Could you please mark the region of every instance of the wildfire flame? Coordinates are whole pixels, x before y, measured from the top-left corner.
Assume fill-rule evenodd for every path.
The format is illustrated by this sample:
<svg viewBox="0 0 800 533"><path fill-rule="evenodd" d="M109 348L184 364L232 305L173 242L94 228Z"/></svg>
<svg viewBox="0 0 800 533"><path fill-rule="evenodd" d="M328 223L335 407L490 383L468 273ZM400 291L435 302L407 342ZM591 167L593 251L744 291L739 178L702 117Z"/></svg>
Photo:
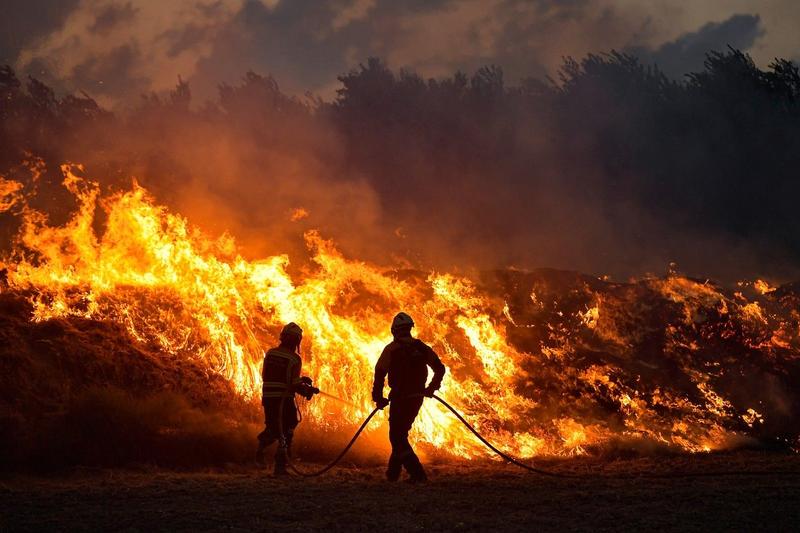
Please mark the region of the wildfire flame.
<svg viewBox="0 0 800 533"><path fill-rule="evenodd" d="M548 323L548 334L535 349L524 351L509 340L513 331L530 331L512 304L480 290L473 279L444 273L408 273L346 258L315 230L304 234L314 266L290 275L288 255L280 255L253 261L243 259L230 235L210 240L182 217L157 204L140 185L101 199L99 185L81 176L80 166L63 165L64 185L78 201L78 208L65 225L52 226L45 214L26 205L20 183L0 178L0 210L21 209L22 225L14 251L4 260L10 290L30 290L34 321L74 316L122 323L136 340L158 346L166 357L191 357L230 380L243 397L258 398L263 350L274 344L278 327L291 320L301 324L307 334L302 346L304 369L322 390L354 402L352 407L320 396L307 406L312 423L333 429L350 427L371 412L370 387L374 364L388 340L391 317L402 308L416 319L418 336L433 346L449 369L441 392L488 438L510 454L527 457L543 454L571 454L621 436L644 437L694 452L722 447L739 433L721 423L732 417L752 427L770 416L754 404L738 413L730 401L711 386L715 368L696 369L686 360L683 368L696 389L698 399L659 387L644 391L618 378L619 370L608 364L568 365L578 341ZM762 328L770 319L756 302L736 303L709 285L674 276L667 279L646 281L648 286L681 307L685 327L702 323L708 310L741 316L743 321ZM617 405L618 424L556 411L540 402L530 389L545 376L587 394L601 395ZM413 437L459 457L475 457L487 453L440 405L427 401ZM616 309L600 296L573 314L578 328L619 353L628 353L637 333L626 330L608 316L638 312L634 309ZM758 342L772 351L797 345L798 332L782 322ZM683 339L677 326L667 332L672 346L690 351L698 349ZM546 304L533 290L524 299L538 311ZM103 232L96 231L98 210L104 213ZM583 398L561 398L579 405Z"/></svg>

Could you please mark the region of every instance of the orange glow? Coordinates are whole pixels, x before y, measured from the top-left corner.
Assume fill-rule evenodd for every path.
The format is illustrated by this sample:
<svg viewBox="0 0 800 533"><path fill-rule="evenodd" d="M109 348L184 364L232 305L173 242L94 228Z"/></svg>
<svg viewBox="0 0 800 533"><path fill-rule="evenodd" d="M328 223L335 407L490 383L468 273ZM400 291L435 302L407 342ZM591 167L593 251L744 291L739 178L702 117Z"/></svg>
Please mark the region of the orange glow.
<svg viewBox="0 0 800 533"><path fill-rule="evenodd" d="M4 212L9 210L22 199L21 191L23 186L20 183L0 177L0 212Z"/></svg>
<svg viewBox="0 0 800 533"><path fill-rule="evenodd" d="M290 217L290 221L294 222L308 218L309 214L305 208L299 207L292 210Z"/></svg>
<svg viewBox="0 0 800 533"><path fill-rule="evenodd" d="M448 368L441 393L482 433L509 454L526 457L544 454L579 454L614 437L645 437L693 452L719 448L736 432L723 429L718 420L730 415L752 426L768 416L752 409L736 414L729 400L711 386L708 373L685 367L699 400L659 388L644 392L615 380L615 367L599 363L580 369L564 369L559 379L576 384L578 389L603 395L618 405L620 425L583 421L548 410L522 392L542 361L562 361L578 342L570 338L526 354L510 342L508 327L523 330L530 326L513 320L508 303L486 295L467 277L435 272L413 275L344 257L331 242L313 230L304 235L315 266L290 276L288 255L279 255L251 261L243 259L230 235L210 240L182 217L157 204L140 185L101 199L98 184L80 177L81 167L64 165L64 185L78 200L79 208L64 226L51 226L45 214L25 206L18 248L4 263L11 289L31 290L34 322L70 315L122 323L136 340L158 345L165 356L190 357L230 380L243 397L258 398L263 350L274 343L279 326L293 320L307 332L302 347L305 370L322 390L354 402L353 407L320 396L307 406L312 423L334 429L352 427L371 411L370 390L374 363L388 340L391 317L401 309L415 317L417 334L437 351ZM757 303L736 304L709 285L674 276L646 282L666 299L680 306L682 321L690 327L703 323L707 312L736 313L759 325L768 319ZM457 457L477 457L489 453L451 416L435 402L426 402L413 437ZM637 333L623 332L607 316L627 310L612 309L599 297L574 315L586 333L623 353ZM19 183L0 179L0 208L24 204ZM698 349L669 329L667 342L689 351ZM108 217L102 235L95 232L95 215L99 206ZM531 291L529 300L537 309L546 305L543 295ZM292 217L292 221L308 215L300 208ZM564 398L562 402L580 402L580 398Z"/></svg>

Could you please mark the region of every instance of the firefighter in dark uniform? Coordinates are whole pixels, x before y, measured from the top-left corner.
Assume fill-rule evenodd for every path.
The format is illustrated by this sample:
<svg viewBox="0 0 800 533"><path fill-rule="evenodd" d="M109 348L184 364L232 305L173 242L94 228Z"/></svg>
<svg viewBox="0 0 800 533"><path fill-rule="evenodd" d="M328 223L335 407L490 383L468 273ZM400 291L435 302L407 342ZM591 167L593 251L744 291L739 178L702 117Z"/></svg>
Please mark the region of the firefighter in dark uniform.
<svg viewBox="0 0 800 533"><path fill-rule="evenodd" d="M263 369L262 403L265 417L265 429L258 436L259 445L256 454L256 461L263 464L266 447L277 441L278 445L275 456L275 474L287 474L287 457L291 457L291 446L294 430L298 424L298 414L294 398L295 392L309 399L319 390L312 386L311 378L301 376L302 362L298 352L302 337L302 330L295 322L290 322L281 330L279 347L270 349L265 355Z"/></svg>
<svg viewBox="0 0 800 533"><path fill-rule="evenodd" d="M389 437L392 449L386 474L389 481L397 481L404 466L410 476L408 481L416 483L426 481L427 477L423 467L408 441L408 434L423 403L423 395L430 397L438 390L446 369L437 355L427 344L411 336L411 330L414 325L412 318L401 311L394 318L391 329L394 339L383 351L376 365L372 395L373 400L380 409L390 405L389 418ZM387 400L383 395L384 381L387 376L391 391ZM433 377L427 386L428 366L433 370Z"/></svg>

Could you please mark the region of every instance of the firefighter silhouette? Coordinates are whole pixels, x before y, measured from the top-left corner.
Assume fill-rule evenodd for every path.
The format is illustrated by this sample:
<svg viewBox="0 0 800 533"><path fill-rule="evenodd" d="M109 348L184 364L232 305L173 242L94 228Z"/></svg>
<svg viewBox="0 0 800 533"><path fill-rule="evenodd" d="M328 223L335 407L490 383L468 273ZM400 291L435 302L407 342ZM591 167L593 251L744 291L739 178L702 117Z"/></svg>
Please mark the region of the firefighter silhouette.
<svg viewBox="0 0 800 533"><path fill-rule="evenodd" d="M302 362L298 352L302 336L302 330L295 322L290 322L281 330L279 347L270 349L265 355L263 369L262 403L265 417L265 429L258 436L259 445L256 454L256 461L263 464L265 449L276 441L278 442L275 457L274 472L279 475L287 473L287 458L291 456L291 447L294 431L298 423L297 408L294 399L295 392L309 399L319 390L313 387L311 379L307 377L301 377Z"/></svg>
<svg viewBox="0 0 800 533"><path fill-rule="evenodd" d="M392 449L386 473L388 481L397 481L404 466L409 475L408 481L415 483L427 481L427 477L423 467L408 441L408 434L421 407L425 396L431 396L440 386L446 369L436 354L429 346L420 340L412 337L411 333L414 323L411 317L401 311L394 318L391 329L394 339L383 351L376 365L372 394L373 400L380 409L389 405L389 437ZM387 376L390 389L389 400L383 396L384 381ZM434 371L430 384L426 386L428 366Z"/></svg>

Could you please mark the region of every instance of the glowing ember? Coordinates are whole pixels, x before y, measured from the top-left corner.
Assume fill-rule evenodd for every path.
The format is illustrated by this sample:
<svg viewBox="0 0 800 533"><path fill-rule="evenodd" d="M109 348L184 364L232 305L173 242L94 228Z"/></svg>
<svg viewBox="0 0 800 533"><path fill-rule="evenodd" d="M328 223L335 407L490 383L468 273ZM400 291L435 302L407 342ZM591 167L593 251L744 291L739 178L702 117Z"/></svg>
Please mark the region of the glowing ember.
<svg viewBox="0 0 800 533"><path fill-rule="evenodd" d="M761 294L766 294L770 292L775 290L775 288L771 287L768 282L763 280L759 279L753 283L754 288Z"/></svg>
<svg viewBox="0 0 800 533"><path fill-rule="evenodd" d="M22 199L21 190L23 184L0 177L0 212L8 211L9 210Z"/></svg>
<svg viewBox="0 0 800 533"><path fill-rule="evenodd" d="M290 217L290 221L295 222L303 219L308 218L309 214L307 210L301 207L292 210Z"/></svg>

